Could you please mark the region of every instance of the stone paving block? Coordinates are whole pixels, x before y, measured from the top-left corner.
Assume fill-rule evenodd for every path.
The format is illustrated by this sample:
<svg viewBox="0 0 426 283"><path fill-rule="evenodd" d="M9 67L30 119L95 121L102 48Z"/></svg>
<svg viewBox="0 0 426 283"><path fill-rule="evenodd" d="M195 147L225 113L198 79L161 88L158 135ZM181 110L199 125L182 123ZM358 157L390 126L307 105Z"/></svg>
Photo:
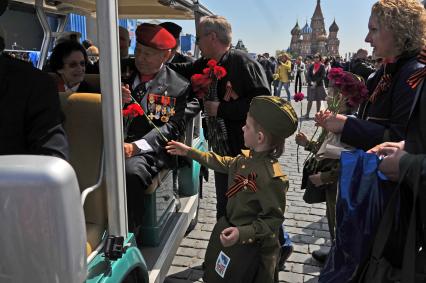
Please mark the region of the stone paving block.
<svg viewBox="0 0 426 283"><path fill-rule="evenodd" d="M211 233L206 231L192 230L187 236L188 238L197 239L207 240L208 241Z"/></svg>
<svg viewBox="0 0 426 283"><path fill-rule="evenodd" d="M310 210L310 214L321 216L325 216L326 215L326 211L325 209L311 208Z"/></svg>
<svg viewBox="0 0 426 283"><path fill-rule="evenodd" d="M206 249L208 244L208 241L196 239L184 238L181 243L181 247L192 247L198 249Z"/></svg>
<svg viewBox="0 0 426 283"><path fill-rule="evenodd" d="M303 283L303 274L294 273L288 272L280 272L279 275L279 282L298 283Z"/></svg>

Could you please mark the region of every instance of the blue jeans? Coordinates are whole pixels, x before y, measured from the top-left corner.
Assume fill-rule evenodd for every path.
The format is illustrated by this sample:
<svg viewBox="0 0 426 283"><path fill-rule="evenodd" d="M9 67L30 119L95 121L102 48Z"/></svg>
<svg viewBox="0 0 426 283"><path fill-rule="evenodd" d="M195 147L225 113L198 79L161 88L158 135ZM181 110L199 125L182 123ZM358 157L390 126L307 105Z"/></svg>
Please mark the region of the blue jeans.
<svg viewBox="0 0 426 283"><path fill-rule="evenodd" d="M289 87L290 87L290 82L285 82L279 81L277 85L275 86L274 91L274 96L278 96L278 98L281 94L282 87L284 86L284 88L286 92L287 96L287 100L290 101L291 99Z"/></svg>

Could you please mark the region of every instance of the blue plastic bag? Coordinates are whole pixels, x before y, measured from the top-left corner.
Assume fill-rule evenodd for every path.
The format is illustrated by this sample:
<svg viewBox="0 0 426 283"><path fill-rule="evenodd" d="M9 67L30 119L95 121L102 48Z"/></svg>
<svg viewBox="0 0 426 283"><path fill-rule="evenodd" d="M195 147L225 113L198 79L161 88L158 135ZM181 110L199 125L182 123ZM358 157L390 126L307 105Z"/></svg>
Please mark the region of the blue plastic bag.
<svg viewBox="0 0 426 283"><path fill-rule="evenodd" d="M356 271L360 264L362 264L369 254L370 246L374 239L375 233L388 201L395 187L391 183L386 181L386 177L378 171L378 167L380 162L378 158L375 154L368 154L361 150L357 150L350 152L342 152L340 162L340 173L338 197L336 205L336 239L331 249L324 267L320 275L319 282L326 283L341 283L348 282Z"/></svg>

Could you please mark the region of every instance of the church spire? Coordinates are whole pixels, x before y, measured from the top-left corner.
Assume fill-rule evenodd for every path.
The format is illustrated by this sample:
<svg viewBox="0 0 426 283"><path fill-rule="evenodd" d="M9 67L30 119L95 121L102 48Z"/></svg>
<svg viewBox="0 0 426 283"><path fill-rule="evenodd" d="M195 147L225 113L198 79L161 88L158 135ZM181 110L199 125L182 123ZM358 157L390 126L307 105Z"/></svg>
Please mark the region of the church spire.
<svg viewBox="0 0 426 283"><path fill-rule="evenodd" d="M320 0L317 0L317 3L313 17L314 18L318 18L322 19L324 18L323 15L321 8L321 5Z"/></svg>

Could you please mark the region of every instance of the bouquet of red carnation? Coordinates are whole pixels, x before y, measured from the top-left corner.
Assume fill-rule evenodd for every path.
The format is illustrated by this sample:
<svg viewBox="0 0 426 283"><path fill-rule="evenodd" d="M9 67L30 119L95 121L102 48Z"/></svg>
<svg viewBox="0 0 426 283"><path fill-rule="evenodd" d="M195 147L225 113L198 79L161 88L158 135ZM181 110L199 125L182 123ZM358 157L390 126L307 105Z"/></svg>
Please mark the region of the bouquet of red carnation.
<svg viewBox="0 0 426 283"><path fill-rule="evenodd" d="M353 109L359 106L360 104L368 99L368 91L364 81L362 78L352 73L344 71L342 68L331 68L328 75L328 78L332 87L336 90L333 95L328 95L328 106L327 110L331 111L334 115L345 112L349 108ZM339 159L341 151L351 149L349 146L340 142L340 136L323 130L317 140L320 149L316 153L316 159L320 160L324 158ZM318 126L311 140L312 141L318 130ZM307 160L314 154L312 153L308 155Z"/></svg>
<svg viewBox="0 0 426 283"><path fill-rule="evenodd" d="M368 98L368 91L364 81L361 77L349 72L343 71L343 68L331 68L328 75L330 82L334 87L337 91L337 95L335 95L329 99L329 105L328 107L330 111L336 114L344 110L347 105L351 107L357 107Z"/></svg>
<svg viewBox="0 0 426 283"><path fill-rule="evenodd" d="M124 131L125 139L126 139L130 125L134 118L138 117L139 116L144 116L152 127L156 129L164 141L168 142L168 140L161 132L158 128L146 115L143 109L139 103L132 97L131 96L132 101L131 103L126 105L122 112L123 117L124 121Z"/></svg>
<svg viewBox="0 0 426 283"><path fill-rule="evenodd" d="M217 64L216 60L212 59L207 62L207 67L203 69L202 74L194 74L191 78L192 87L198 98L202 99L208 92L209 87L214 79L219 80L227 75L226 69L218 65Z"/></svg>

